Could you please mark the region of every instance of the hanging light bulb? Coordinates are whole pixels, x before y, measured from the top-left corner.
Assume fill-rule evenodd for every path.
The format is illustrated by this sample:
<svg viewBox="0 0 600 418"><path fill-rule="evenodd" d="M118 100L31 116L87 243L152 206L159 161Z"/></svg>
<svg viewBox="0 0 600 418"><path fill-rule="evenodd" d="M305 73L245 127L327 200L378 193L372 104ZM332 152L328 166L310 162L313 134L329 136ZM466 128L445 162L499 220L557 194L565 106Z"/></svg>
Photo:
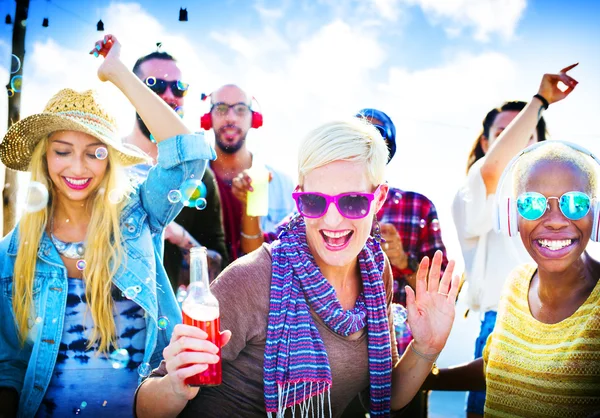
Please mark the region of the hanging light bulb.
<svg viewBox="0 0 600 418"><path fill-rule="evenodd" d="M43 21L42 26L44 27L48 27L49 25L49 20L48 18L44 18Z"/></svg>
<svg viewBox="0 0 600 418"><path fill-rule="evenodd" d="M10 14L7 14L5 19L5 23L8 24L12 24L12 18Z"/></svg>
<svg viewBox="0 0 600 418"><path fill-rule="evenodd" d="M99 20L97 24L97 31L104 31L104 22L103 24L102 20Z"/></svg>
<svg viewBox="0 0 600 418"><path fill-rule="evenodd" d="M179 15L179 21L183 22L184 21L188 21L188 17L187 8L180 8Z"/></svg>

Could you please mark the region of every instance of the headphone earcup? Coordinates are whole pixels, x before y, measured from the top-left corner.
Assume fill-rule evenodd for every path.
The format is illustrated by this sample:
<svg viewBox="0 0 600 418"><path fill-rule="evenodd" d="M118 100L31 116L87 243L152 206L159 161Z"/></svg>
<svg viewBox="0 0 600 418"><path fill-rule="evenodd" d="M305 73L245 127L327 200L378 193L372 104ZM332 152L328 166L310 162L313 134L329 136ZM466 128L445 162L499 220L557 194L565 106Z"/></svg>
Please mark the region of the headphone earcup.
<svg viewBox="0 0 600 418"><path fill-rule="evenodd" d="M206 130L210 130L212 127L212 122L211 113L207 113L203 115L202 115L200 119L200 125L202 129Z"/></svg>
<svg viewBox="0 0 600 418"><path fill-rule="evenodd" d="M518 233L518 217L516 204L512 198L508 197L500 200L496 208L495 227L496 232L512 237L516 236Z"/></svg>
<svg viewBox="0 0 600 418"><path fill-rule="evenodd" d="M593 205L593 225L591 237L591 240L595 242L599 242L600 240L600 230L599 232L600 224L600 201L596 201Z"/></svg>
<svg viewBox="0 0 600 418"><path fill-rule="evenodd" d="M261 127L263 124L263 116L260 112L252 111L252 119L251 128L257 129Z"/></svg>

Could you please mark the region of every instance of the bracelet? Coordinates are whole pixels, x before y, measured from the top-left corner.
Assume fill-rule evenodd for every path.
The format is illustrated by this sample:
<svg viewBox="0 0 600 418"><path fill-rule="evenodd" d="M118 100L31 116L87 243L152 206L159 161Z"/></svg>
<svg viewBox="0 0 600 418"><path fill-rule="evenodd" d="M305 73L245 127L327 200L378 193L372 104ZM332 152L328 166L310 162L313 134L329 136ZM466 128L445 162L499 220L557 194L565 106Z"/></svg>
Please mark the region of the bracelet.
<svg viewBox="0 0 600 418"><path fill-rule="evenodd" d="M542 106L543 106L545 110L547 110L549 106L549 104L548 100L541 95L540 94L536 94L532 97L536 98L542 102Z"/></svg>
<svg viewBox="0 0 600 418"><path fill-rule="evenodd" d="M440 354L440 353L435 354L433 358L430 357L422 353L415 349L413 344L411 342L410 346L411 350L412 351L418 356L422 358L427 361L435 364L436 361Z"/></svg>
<svg viewBox="0 0 600 418"><path fill-rule="evenodd" d="M240 231L241 238L242 237L248 239L257 239L262 237L262 233L260 232L255 235L252 235L246 234L242 231Z"/></svg>

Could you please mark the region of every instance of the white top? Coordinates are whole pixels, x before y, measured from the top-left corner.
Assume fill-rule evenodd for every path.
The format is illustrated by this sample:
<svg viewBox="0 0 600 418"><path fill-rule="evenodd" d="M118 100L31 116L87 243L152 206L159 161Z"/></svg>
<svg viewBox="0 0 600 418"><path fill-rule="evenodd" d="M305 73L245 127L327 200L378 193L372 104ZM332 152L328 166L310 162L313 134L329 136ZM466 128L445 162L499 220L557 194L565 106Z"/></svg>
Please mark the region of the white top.
<svg viewBox="0 0 600 418"><path fill-rule="evenodd" d="M525 249L519 236L513 238L494 232L493 223L495 194L486 195L486 189L480 170L485 158L481 158L470 169L465 182L455 196L452 207L452 212L465 264L465 277L468 284L468 305L471 310L484 312L491 311L496 311L504 283L509 274L517 265L533 261ZM503 196L512 196L512 181L507 179L501 192Z"/></svg>

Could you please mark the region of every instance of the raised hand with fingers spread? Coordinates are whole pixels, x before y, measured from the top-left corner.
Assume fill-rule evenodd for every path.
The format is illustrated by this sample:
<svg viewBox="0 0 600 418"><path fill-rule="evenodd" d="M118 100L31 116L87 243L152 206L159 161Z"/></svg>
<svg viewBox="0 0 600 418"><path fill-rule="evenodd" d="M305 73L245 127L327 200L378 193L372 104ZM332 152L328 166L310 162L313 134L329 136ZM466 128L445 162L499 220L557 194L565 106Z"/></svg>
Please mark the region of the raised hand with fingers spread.
<svg viewBox="0 0 600 418"><path fill-rule="evenodd" d="M441 251L437 251L434 256L431 265L428 257L424 257L420 264L416 277L416 292L406 285L408 320L414 339L413 344L417 345L421 353L432 355L438 354L444 346L449 335L455 316L455 304L458 293L459 283L459 275L452 276L455 262L451 259L440 281L442 257Z"/></svg>

